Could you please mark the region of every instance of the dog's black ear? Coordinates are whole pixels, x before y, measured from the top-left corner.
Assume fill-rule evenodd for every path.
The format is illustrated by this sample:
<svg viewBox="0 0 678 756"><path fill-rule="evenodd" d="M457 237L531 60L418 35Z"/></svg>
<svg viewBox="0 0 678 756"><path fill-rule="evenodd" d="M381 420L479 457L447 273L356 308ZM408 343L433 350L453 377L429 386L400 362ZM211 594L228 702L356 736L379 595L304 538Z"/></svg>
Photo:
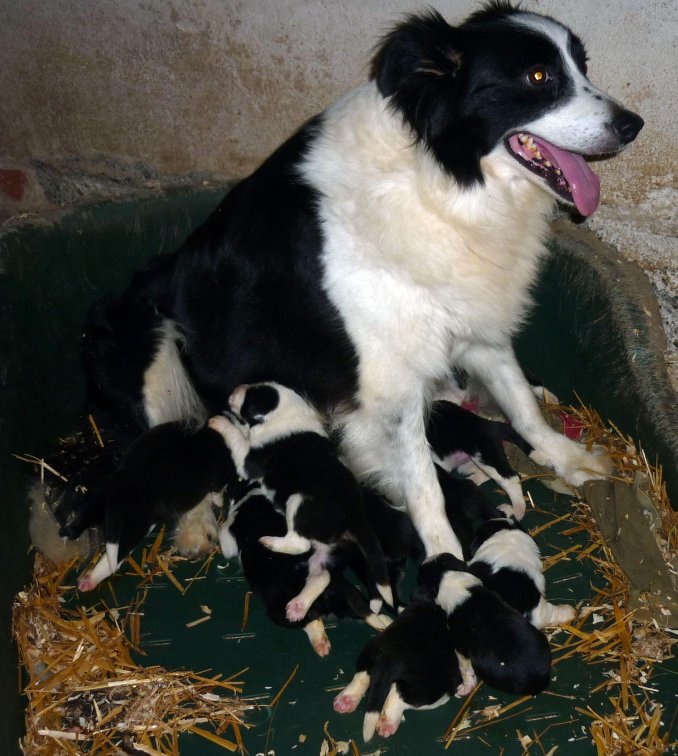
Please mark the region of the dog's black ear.
<svg viewBox="0 0 678 756"><path fill-rule="evenodd" d="M461 35L458 30L448 24L436 10L419 15L411 15L384 37L372 63L372 76L381 94L391 100L420 138L424 139L443 126L441 120L449 115L449 101L442 107L439 98L447 93L446 101L464 66L464 56L461 47Z"/></svg>
<svg viewBox="0 0 678 756"><path fill-rule="evenodd" d="M410 15L383 38L376 54L373 59L371 74L383 96L390 97L402 89L411 87L415 82L424 83L444 77L455 78L460 71L463 59L461 52L458 48L459 36L457 30L446 22L440 13L432 9L426 13Z"/></svg>

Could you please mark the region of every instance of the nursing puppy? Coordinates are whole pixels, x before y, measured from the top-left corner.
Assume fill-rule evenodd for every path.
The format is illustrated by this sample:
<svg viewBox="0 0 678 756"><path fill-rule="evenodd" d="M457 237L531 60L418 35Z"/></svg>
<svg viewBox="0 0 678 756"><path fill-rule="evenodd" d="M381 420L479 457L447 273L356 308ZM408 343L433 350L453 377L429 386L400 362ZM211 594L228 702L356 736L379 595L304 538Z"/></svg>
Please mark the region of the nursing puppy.
<svg viewBox="0 0 678 756"><path fill-rule="evenodd" d="M206 427L193 431L177 422L158 425L139 436L125 452L103 494L105 552L93 568L78 579L78 590L89 591L115 572L132 550L156 524L176 524L175 542L180 544L183 552L195 555L216 545L217 529L212 507L213 503L220 505L222 490L236 478L234 464L221 435Z"/></svg>
<svg viewBox="0 0 678 756"><path fill-rule="evenodd" d="M530 535L521 529L517 523L508 517L487 521L478 529L473 547L474 554L468 565L468 570L482 580L484 585L498 594L504 601L526 617L535 627L539 628L571 622L577 611L569 605L554 605L545 600L545 584L540 553L537 545Z"/></svg>
<svg viewBox="0 0 678 756"><path fill-rule="evenodd" d="M416 530L408 512L395 508L386 498L370 487L363 486L363 497L368 523L380 542L388 567L391 586L396 607L402 605L399 598L399 584L408 558L418 564L426 557L424 545ZM492 519L501 518L503 513L496 507L479 487L469 480L453 476L436 465L436 471L444 498L446 516L459 541L465 560L470 558L478 524ZM354 572L362 577L364 572L355 556L351 559ZM342 551L356 550L353 544L343 543Z"/></svg>
<svg viewBox="0 0 678 756"><path fill-rule="evenodd" d="M443 554L427 559L419 568L417 597L434 601L446 612L454 646L458 654L464 684L457 690L461 694L469 693L476 684L476 675L491 687L516 695L535 695L546 689L550 678L551 656L547 638L524 617L483 584L479 578L469 572L465 564L450 554Z"/></svg>
<svg viewBox="0 0 678 756"><path fill-rule="evenodd" d="M494 1L454 26L433 10L408 17L382 39L372 63L370 81L352 91L306 124L235 188L175 255L163 255L121 295L95 306L83 332L90 391L147 425L220 413L234 387L267 378L296 390L330 417L339 437L341 457L360 480L376 481L388 499L408 508L428 554L448 551L461 557L460 545L444 515L444 503L426 439L425 419L430 400L443 392L456 366L482 384L516 430L534 450L532 457L574 486L609 473L610 460L548 428L513 352L512 340L528 313L556 201L591 216L599 202L600 182L583 156L614 155L635 139L644 121L588 81L585 47L575 34L554 19Z"/></svg>
<svg viewBox="0 0 678 756"><path fill-rule="evenodd" d="M277 625L286 628L303 628L317 654L323 657L330 652L330 642L324 629L323 616L352 617L360 618L375 629L382 630L390 623L390 618L372 613L365 598L339 571L328 565L329 581L316 597L317 586L313 584L312 569L309 563L314 558L311 552L301 555L280 554L272 551L261 544L260 539L266 535L284 535L287 528L284 516L277 510L264 489L257 485L244 492L240 498L232 504L227 519L218 532L223 555L227 558L239 557L245 577L252 590L263 602L267 616ZM300 600L306 602L310 596L309 609L301 621L288 617L287 608Z"/></svg>
<svg viewBox="0 0 678 756"><path fill-rule="evenodd" d="M320 585L329 583L329 574L325 567L335 545L345 538L353 539L367 562L372 610L376 612L381 606L381 598L393 607L393 600L385 559L378 540L367 523L360 486L350 472L338 459L317 412L295 392L274 382L237 387L229 399L230 410L245 424L248 437L227 418L220 416L210 418L209 427L221 433L232 454L239 474L244 478L261 481L264 486L273 492L276 504L286 511L287 532L283 535L268 534L259 540L268 548L279 553L298 554L314 549L310 574ZM303 619L310 603L300 598L288 606L287 615L289 619Z"/></svg>
<svg viewBox="0 0 678 756"><path fill-rule="evenodd" d="M383 738L393 735L399 727L404 711L411 709L431 709L446 703L462 685L462 677L445 611L432 602L416 602L407 607L383 633L370 640L358 658L354 678L334 700L334 711L345 713L354 711L363 697L367 694L365 715L363 722L363 739L368 742L376 730Z"/></svg>
<svg viewBox="0 0 678 756"><path fill-rule="evenodd" d="M510 464L503 447L504 442L511 442L520 448L529 456L534 450L508 423L494 421L484 418L449 401L435 401L427 425L427 437L439 464L448 471L464 465L470 461L487 476L503 488L511 501L514 516L521 520L525 513L525 502L519 476Z"/></svg>

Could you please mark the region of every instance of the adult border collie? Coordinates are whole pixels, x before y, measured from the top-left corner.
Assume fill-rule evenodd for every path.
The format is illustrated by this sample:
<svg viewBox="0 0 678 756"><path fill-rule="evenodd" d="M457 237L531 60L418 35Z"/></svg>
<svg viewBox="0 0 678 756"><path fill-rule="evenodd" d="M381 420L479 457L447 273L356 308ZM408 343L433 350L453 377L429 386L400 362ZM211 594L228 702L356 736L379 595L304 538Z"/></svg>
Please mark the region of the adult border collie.
<svg viewBox="0 0 678 756"><path fill-rule="evenodd" d="M371 79L307 123L250 176L237 185L176 254L162 258L135 279L123 296L99 304L88 319L84 339L86 366L94 394L133 415L142 427L180 418L200 420L227 407L227 397L238 384L273 380L296 390L325 412L339 435L342 455L358 477L375 481L390 499L408 508L429 554L445 551L461 556L460 546L449 525L425 433L425 415L433 398L444 393L454 367L465 370L486 387L518 432L535 450L535 457L574 485L606 473L609 462L547 428L510 345L530 306L530 291L543 256L549 216L557 200L576 207L583 216L595 212L599 197L599 180L581 156L616 153L635 138L644 122L587 80L584 45L571 31L550 18L493 2L454 27L433 10L406 18L383 39L373 60Z"/></svg>

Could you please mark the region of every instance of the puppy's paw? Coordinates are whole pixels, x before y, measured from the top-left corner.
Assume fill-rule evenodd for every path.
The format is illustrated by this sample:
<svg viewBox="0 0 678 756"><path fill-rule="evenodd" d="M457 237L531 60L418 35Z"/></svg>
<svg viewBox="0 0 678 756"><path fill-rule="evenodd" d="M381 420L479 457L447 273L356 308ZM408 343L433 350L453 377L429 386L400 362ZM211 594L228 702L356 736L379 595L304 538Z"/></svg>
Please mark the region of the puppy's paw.
<svg viewBox="0 0 678 756"><path fill-rule="evenodd" d="M473 691L477 684L477 680L474 675L472 679L466 680L460 684L457 688L455 692L455 696L460 697L467 696Z"/></svg>
<svg viewBox="0 0 678 756"><path fill-rule="evenodd" d="M326 635L325 637L317 640L312 643L312 647L319 657L324 657L330 654L331 648L331 644Z"/></svg>
<svg viewBox="0 0 678 756"><path fill-rule="evenodd" d="M381 631L385 630L393 621L389 616L383 614L379 614L373 613L366 618L365 621L369 626L376 630Z"/></svg>
<svg viewBox="0 0 678 756"><path fill-rule="evenodd" d="M183 555L192 558L211 553L219 542L219 534L216 520L212 509L211 498L207 497L204 501L182 516L177 523L174 536L174 544L178 552Z"/></svg>
<svg viewBox="0 0 678 756"><path fill-rule="evenodd" d="M298 622L304 619L308 611L308 608L302 600L298 599L294 599L286 604L286 617L289 622Z"/></svg>
<svg viewBox="0 0 678 756"><path fill-rule="evenodd" d="M356 710L360 700L357 696L343 693L335 697L333 704L334 710L339 713L350 713Z"/></svg>
<svg viewBox="0 0 678 756"><path fill-rule="evenodd" d="M398 729L400 721L382 714L377 723L376 729L378 734L384 738L392 736Z"/></svg>
<svg viewBox="0 0 678 756"><path fill-rule="evenodd" d="M94 578L91 571L85 573L78 579L77 586L79 591L83 592L87 592L92 590L99 584Z"/></svg>

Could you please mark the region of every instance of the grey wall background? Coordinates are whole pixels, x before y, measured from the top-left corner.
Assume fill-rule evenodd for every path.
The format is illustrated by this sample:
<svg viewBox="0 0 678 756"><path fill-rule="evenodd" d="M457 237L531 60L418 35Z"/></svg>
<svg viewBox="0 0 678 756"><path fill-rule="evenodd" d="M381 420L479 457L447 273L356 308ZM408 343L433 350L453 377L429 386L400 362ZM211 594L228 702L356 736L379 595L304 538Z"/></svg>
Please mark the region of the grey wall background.
<svg viewBox="0 0 678 756"><path fill-rule="evenodd" d="M413 0L370 1L334 0L3 0L0 12L0 154L17 159L98 152L140 158L161 172L215 171L232 176L247 173L306 118L322 109L340 94L365 79L372 47L400 14L425 6ZM672 184L678 149L674 131L678 26L678 4L673 0L526 0L523 7L551 14L581 34L589 50L591 79L643 115L647 123L641 139L625 158L604 166L604 199L609 203L632 203L640 201L648 189ZM454 23L480 4L470 0L439 0L434 4Z"/></svg>
<svg viewBox="0 0 678 756"><path fill-rule="evenodd" d="M300 124L347 90L365 80L373 47L400 15L426 6L414 0L0 0L0 221L21 212L43 214L86 197L114 196L133 187L157 186L168 174L194 181L201 176L239 177L248 173ZM553 15L581 35L589 51L591 80L645 117L646 125L639 138L622 156L599 164L603 204L588 225L619 250L620 258L639 262L652 280L660 301L670 349L668 356L678 388L678 2L674 0L523 0L523 8ZM431 0L453 24L480 6L478 0ZM20 192L10 191L18 179L25 182Z"/></svg>

